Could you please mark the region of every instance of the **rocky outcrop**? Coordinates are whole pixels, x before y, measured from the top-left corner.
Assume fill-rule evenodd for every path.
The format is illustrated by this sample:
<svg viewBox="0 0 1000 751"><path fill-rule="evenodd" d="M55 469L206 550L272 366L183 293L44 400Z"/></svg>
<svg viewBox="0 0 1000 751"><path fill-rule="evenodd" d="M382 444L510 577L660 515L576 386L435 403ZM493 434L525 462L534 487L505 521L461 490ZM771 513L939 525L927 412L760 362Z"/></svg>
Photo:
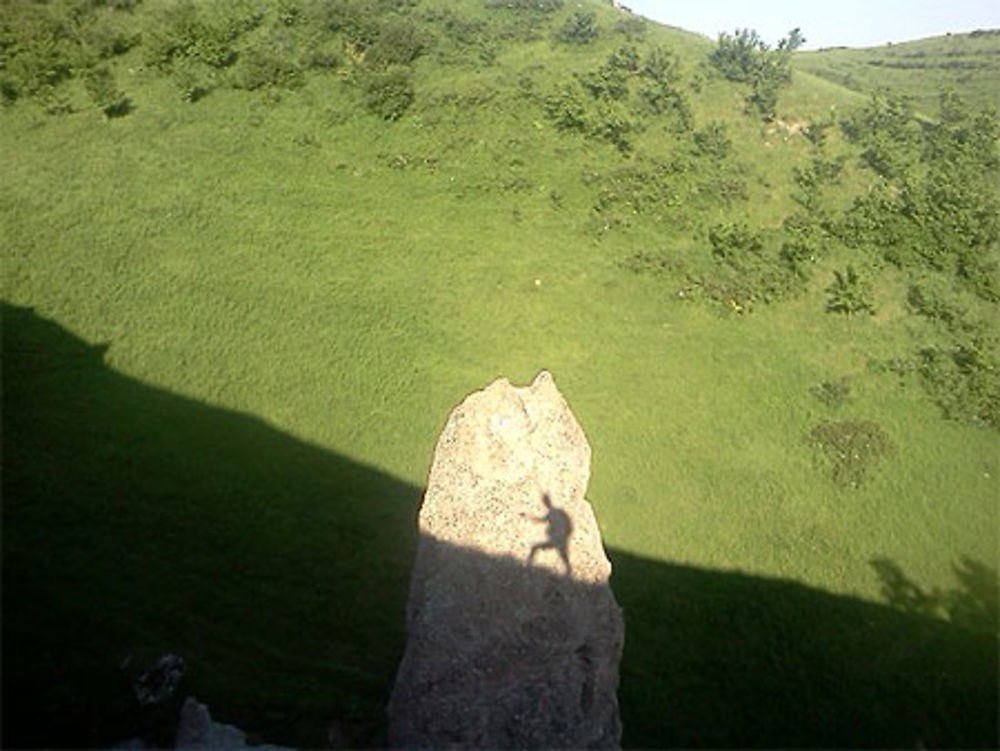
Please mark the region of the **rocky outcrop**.
<svg viewBox="0 0 1000 751"><path fill-rule="evenodd" d="M529 387L516 388L503 378L469 397L451 413L437 444L419 519L420 539L411 582L407 616L407 643L389 705L389 744L396 748L613 748L619 746L621 729L616 694L624 625L609 585L610 568L591 506L584 497L589 476L590 447L549 373L541 372Z"/></svg>

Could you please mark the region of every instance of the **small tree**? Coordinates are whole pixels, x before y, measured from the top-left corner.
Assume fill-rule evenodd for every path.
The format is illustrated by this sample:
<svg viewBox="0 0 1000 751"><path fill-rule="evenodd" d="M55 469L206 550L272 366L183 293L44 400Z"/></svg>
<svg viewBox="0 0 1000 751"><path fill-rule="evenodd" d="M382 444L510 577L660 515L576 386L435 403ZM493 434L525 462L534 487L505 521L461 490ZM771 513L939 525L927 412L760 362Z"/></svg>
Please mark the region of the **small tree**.
<svg viewBox="0 0 1000 751"><path fill-rule="evenodd" d="M835 280L826 290L829 295L825 311L842 313L850 316L856 313L865 312L873 316L876 312L871 299L871 295L868 286L860 277L852 266L848 265L844 272L834 271Z"/></svg>
<svg viewBox="0 0 1000 751"><path fill-rule="evenodd" d="M709 57L710 61L728 80L751 84L753 90L747 97L747 110L769 119L774 118L779 89L791 80L790 56L806 41L797 27L780 41L773 51L759 36L755 30L738 29L734 35L720 34L716 48Z"/></svg>
<svg viewBox="0 0 1000 751"><path fill-rule="evenodd" d="M597 39L599 35L596 19L596 15L592 12L576 11L565 22L555 34L556 39L563 42L577 44L587 44Z"/></svg>

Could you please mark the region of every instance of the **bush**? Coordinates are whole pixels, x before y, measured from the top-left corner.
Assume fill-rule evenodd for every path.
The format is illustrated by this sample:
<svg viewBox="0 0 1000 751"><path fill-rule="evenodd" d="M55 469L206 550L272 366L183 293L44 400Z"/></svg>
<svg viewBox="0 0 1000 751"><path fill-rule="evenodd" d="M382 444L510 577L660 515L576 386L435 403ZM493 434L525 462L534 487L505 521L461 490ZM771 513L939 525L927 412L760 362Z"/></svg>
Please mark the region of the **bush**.
<svg viewBox="0 0 1000 751"><path fill-rule="evenodd" d="M252 48L242 55L234 79L234 85L238 88L253 90L265 87L296 88L304 83L302 71L296 64L277 53L268 49Z"/></svg>
<svg viewBox="0 0 1000 751"><path fill-rule="evenodd" d="M55 86L71 77L74 69L85 64L80 46L74 39L70 25L56 17L47 7L33 4L13 4L12 7L3 6L4 17L0 23L0 70L3 74L2 90L5 101L10 102L22 97L29 97Z"/></svg>
<svg viewBox="0 0 1000 751"><path fill-rule="evenodd" d="M841 128L848 140L862 147L862 160L883 177L890 179L905 177L919 159L921 136L920 130L913 117L912 100L905 96L888 95L881 91L873 93L867 106L853 112L841 121Z"/></svg>
<svg viewBox="0 0 1000 751"><path fill-rule="evenodd" d="M906 299L908 308L913 312L929 319L941 322L949 329L961 328L965 318L966 312L959 304L950 300L943 290L926 282L921 283L914 283L909 286Z"/></svg>
<svg viewBox="0 0 1000 751"><path fill-rule="evenodd" d="M361 84L364 94L364 103L369 112L389 121L399 120L415 99L415 93L410 69L400 67L383 71L367 73L363 78Z"/></svg>
<svg viewBox="0 0 1000 751"><path fill-rule="evenodd" d="M630 115L626 109L616 103L607 103L599 102L595 117L590 123L587 131L588 135L601 139L613 145L621 152L626 154L630 152L632 148L631 135L640 129L641 123Z"/></svg>
<svg viewBox="0 0 1000 751"><path fill-rule="evenodd" d="M693 138L696 149L699 154L721 161L726 159L730 156L732 149L732 143L727 135L725 123L713 122L693 133Z"/></svg>
<svg viewBox="0 0 1000 751"><path fill-rule="evenodd" d="M84 78L84 84L87 91L95 105L102 109L106 117L110 118L121 117L132 111L133 107L131 100L118 89L113 74L110 69L105 66L99 66L88 71Z"/></svg>
<svg viewBox="0 0 1000 751"><path fill-rule="evenodd" d="M163 68L169 67L175 60L191 58L216 68L226 68L237 60L237 53L234 43L240 35L260 22L259 15L238 13L239 5L227 6L232 14L228 16L209 15L206 9L191 2L180 2L167 9L144 41L145 58L148 64Z"/></svg>
<svg viewBox="0 0 1000 751"><path fill-rule="evenodd" d="M822 452L830 466L832 480L842 488L857 488L864 484L881 459L895 450L895 445L882 427L870 420L848 420L844 421L824 421L813 427L806 439Z"/></svg>
<svg viewBox="0 0 1000 751"><path fill-rule="evenodd" d="M750 84L752 89L746 100L748 112L758 114L768 119L774 118L779 89L791 80L790 54L805 42L798 29L793 30L780 42L774 51L752 30L739 28L734 35L720 33L717 45L709 57L710 62L728 80Z"/></svg>
<svg viewBox="0 0 1000 751"><path fill-rule="evenodd" d="M738 29L734 35L723 32L719 35L716 47L709 57L710 61L726 79L738 82L751 83L754 79L761 61L769 50L768 46L759 36L755 30L745 29Z"/></svg>
<svg viewBox="0 0 1000 751"><path fill-rule="evenodd" d="M374 41L366 51L365 62L372 65L384 67L411 63L424 53L431 44L431 37L411 22L400 19L389 19L378 26Z"/></svg>
<svg viewBox="0 0 1000 751"><path fill-rule="evenodd" d="M818 384L811 389L812 395L828 407L836 409L842 406L848 399L850 392L850 386L848 378L844 377L833 381L824 381Z"/></svg>
<svg viewBox="0 0 1000 751"><path fill-rule="evenodd" d="M747 255L753 255L759 257L764 248L760 233L752 231L746 224L741 224L716 225L709 230L709 240L712 246L713 256L719 261L736 268L743 268L748 262Z"/></svg>
<svg viewBox="0 0 1000 751"><path fill-rule="evenodd" d="M78 37L84 48L97 58L104 59L123 54L140 42L140 35L124 26L116 17L104 14L99 16L91 17L81 22L78 33Z"/></svg>
<svg viewBox="0 0 1000 751"><path fill-rule="evenodd" d="M653 81L642 86L639 91L639 95L643 103L644 109L648 114L671 117L675 132L684 132L691 129L693 121L693 116L691 108L684 94L675 86L659 81Z"/></svg>
<svg viewBox="0 0 1000 751"><path fill-rule="evenodd" d="M555 94L545 98L545 111L558 130L585 132L587 125L587 109L574 87L565 86Z"/></svg>
<svg viewBox="0 0 1000 751"><path fill-rule="evenodd" d="M934 399L947 417L951 419L966 420L1000 430L1000 337L985 326L977 326L970 333L948 346L933 346L919 351L918 370L923 386Z"/></svg>
<svg viewBox="0 0 1000 751"><path fill-rule="evenodd" d="M194 61L186 61L174 66L173 78L179 90L182 101L191 102L196 102L208 95L213 90L215 86L212 74L212 70Z"/></svg>
<svg viewBox="0 0 1000 751"><path fill-rule="evenodd" d="M602 66L595 70L582 74L577 74L577 79L583 89L595 99L616 100L621 100L627 97L629 92L627 71L609 63Z"/></svg>
<svg viewBox="0 0 1000 751"><path fill-rule="evenodd" d="M825 308L827 312L843 313L849 316L863 312L874 315L876 311L872 303L870 289L850 264L845 271L834 271L834 282L827 288L828 298Z"/></svg>
<svg viewBox="0 0 1000 751"><path fill-rule="evenodd" d="M592 12L579 11L573 13L555 33L555 38L559 41L572 44L585 44L595 41L599 36L596 15Z"/></svg>

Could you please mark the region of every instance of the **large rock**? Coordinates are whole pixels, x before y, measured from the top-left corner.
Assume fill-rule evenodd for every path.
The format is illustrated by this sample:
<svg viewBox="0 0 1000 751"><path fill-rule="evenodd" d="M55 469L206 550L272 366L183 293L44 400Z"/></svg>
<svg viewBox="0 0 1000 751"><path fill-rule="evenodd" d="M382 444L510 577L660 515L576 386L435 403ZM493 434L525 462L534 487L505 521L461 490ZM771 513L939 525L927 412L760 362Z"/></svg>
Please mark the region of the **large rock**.
<svg viewBox="0 0 1000 751"><path fill-rule="evenodd" d="M542 371L528 388L515 388L505 378L470 396L452 412L439 438L419 519L420 539L411 582L407 616L407 643L389 705L389 744L395 748L616 748L621 732L616 693L625 626L609 586L610 567L591 506L584 497L589 477L590 450L584 435L549 373Z"/></svg>

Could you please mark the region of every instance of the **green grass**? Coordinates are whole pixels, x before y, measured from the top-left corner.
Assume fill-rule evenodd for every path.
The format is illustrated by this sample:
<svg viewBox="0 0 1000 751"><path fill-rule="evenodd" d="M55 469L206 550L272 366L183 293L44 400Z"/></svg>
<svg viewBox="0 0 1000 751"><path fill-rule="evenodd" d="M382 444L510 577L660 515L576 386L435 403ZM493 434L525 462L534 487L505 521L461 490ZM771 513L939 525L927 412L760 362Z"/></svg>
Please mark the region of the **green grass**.
<svg viewBox="0 0 1000 751"><path fill-rule="evenodd" d="M278 741L318 746L328 720L357 723L357 744L378 743L382 708L401 649L406 580L415 534L413 520L439 429L462 396L502 375L520 383L549 368L595 449L590 496L616 564L616 584L629 627L621 693L628 746L912 744L990 745L997 642L955 622L889 611L873 559L890 558L921 589L962 590L953 570L963 558L996 566L999 465L995 431L947 420L915 382L871 371L868 360L900 357L943 334L905 309L905 274L878 268L875 317L839 317L823 311L832 271L855 259L845 248L820 262L804 294L743 316L676 294L684 273L629 274L619 264L637 251L662 254L687 270L710 268L709 226L739 220L774 228L793 210L791 170L811 158L806 139L742 115L743 89L710 77L689 95L696 125L725 121L749 200L656 210L603 232L593 208L602 179L636 160L593 138L559 132L519 81L527 74L541 95L602 62L624 39L609 32L594 46L557 46L545 34L533 41L498 41L492 66L463 59L445 37L414 65L416 102L395 124L364 112L347 63L333 74L310 73L300 89L256 92L218 88L193 105L181 101L175 82L141 63L142 46L115 60L120 88L137 104L132 114L107 121L74 80L63 84L78 111L51 117L36 100L22 99L3 112L0 215L3 219L4 689L23 721L4 730L17 745L107 744L135 729L119 660L173 648L190 662L189 689L218 715ZM844 491L806 435L820 421L876 420L896 446L859 489ZM850 91L799 74L779 101L779 117L811 120L862 99ZM817 710L781 733L784 704L750 688L778 661L787 686L815 686ZM657 41L677 52L688 82L711 47L684 32L649 25L643 47ZM685 139L652 120L635 138L635 154L662 160L687 148ZM952 679L906 671L930 642L955 665ZM844 202L872 178L852 160L830 199ZM849 377L850 397L838 408L813 395L817 383ZM671 644L672 611L698 650L687 660ZM497 25L512 16L471 2L449 6ZM875 688L903 674L907 712ZM835 711L863 717L824 735L820 729ZM729 724L714 708L720 699L739 710ZM618 12L594 6L606 31ZM898 651L880 660L878 645L898 639ZM831 663L841 666L832 690L822 678ZM868 637L854 630L860 620L880 624ZM834 132L828 149L854 153ZM47 720L54 705L66 719L56 728ZM982 701L957 709L966 689ZM745 668L728 670L746 643ZM913 707L935 718L921 726Z"/></svg>
<svg viewBox="0 0 1000 751"><path fill-rule="evenodd" d="M795 68L865 94L882 87L913 97L917 109L931 118L938 115L938 90L953 89L978 107L987 108L996 114L1000 108L1000 29L961 34L951 34L908 42L861 49L835 48L796 53L793 62Z"/></svg>

